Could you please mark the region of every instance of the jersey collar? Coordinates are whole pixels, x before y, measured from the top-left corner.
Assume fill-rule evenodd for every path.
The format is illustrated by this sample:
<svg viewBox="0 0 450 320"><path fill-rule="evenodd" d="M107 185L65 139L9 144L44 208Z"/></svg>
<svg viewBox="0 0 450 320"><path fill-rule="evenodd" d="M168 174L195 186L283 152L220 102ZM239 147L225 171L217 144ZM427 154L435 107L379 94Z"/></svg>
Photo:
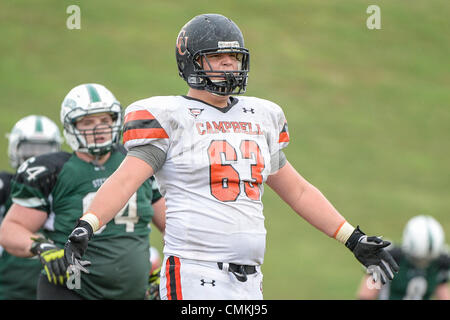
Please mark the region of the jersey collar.
<svg viewBox="0 0 450 320"><path fill-rule="evenodd" d="M223 108L217 107L206 102L202 100L195 98L183 95L182 97L189 100L197 101L212 107L218 110L223 113L225 113L229 111L232 107L238 103L238 99L234 97L230 96L229 98L229 102L227 106Z"/></svg>

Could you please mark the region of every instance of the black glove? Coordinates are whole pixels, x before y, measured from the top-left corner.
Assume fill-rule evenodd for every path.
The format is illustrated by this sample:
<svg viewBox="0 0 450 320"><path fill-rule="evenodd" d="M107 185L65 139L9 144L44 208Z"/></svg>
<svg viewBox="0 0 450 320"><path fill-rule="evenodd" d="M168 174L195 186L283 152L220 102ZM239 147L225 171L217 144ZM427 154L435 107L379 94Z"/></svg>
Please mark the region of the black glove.
<svg viewBox="0 0 450 320"><path fill-rule="evenodd" d="M344 245L353 252L357 260L364 265L372 276L375 283L379 277L382 283L385 284L388 279L392 280L394 276L394 272L399 272L399 267L398 265L389 252L387 252L384 248L390 245L390 241L383 241L380 237L372 236L368 237L357 227Z"/></svg>
<svg viewBox="0 0 450 320"><path fill-rule="evenodd" d="M445 253L443 254L441 254L437 259L439 267L444 270L450 270L450 255L449 255Z"/></svg>
<svg viewBox="0 0 450 320"><path fill-rule="evenodd" d="M146 293L146 299L149 300L160 300L159 288L160 280L160 275L161 267L160 267L156 269L149 275L148 287Z"/></svg>
<svg viewBox="0 0 450 320"><path fill-rule="evenodd" d="M91 238L93 234L93 230L90 224L83 220L79 220L75 228L69 236L69 238L64 247L64 252L65 258L68 264L69 265L77 270L89 273L89 271L84 267L91 265L90 261L82 260L81 259L85 252L88 246L88 243Z"/></svg>
<svg viewBox="0 0 450 320"><path fill-rule="evenodd" d="M55 284L59 284L63 285L68 276L67 270L68 264L64 257L64 250L59 248L47 240L43 238L32 238L34 241L31 247L30 251L34 254L38 256L43 266L47 276L49 282Z"/></svg>

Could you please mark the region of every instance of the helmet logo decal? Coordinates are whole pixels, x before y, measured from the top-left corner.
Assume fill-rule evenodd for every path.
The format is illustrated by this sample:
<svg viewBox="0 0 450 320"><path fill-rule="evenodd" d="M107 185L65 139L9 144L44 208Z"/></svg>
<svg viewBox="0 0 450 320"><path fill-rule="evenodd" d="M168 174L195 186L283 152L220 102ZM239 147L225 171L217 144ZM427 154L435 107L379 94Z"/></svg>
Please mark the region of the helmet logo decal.
<svg viewBox="0 0 450 320"><path fill-rule="evenodd" d="M188 37L185 36L185 30L182 30L179 35L177 39L177 45L178 53L181 55L185 55L187 50L187 43Z"/></svg>
<svg viewBox="0 0 450 320"><path fill-rule="evenodd" d="M64 100L63 105L68 107L70 108L72 108L76 107L77 104L75 100L68 98Z"/></svg>

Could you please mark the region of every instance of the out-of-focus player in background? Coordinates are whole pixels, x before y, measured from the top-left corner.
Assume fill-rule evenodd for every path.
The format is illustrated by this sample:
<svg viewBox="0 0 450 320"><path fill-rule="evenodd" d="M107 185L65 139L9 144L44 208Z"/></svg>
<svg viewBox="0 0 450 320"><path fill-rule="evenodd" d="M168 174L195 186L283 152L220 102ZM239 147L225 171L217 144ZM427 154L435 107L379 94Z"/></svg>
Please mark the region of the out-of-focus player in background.
<svg viewBox="0 0 450 320"><path fill-rule="evenodd" d="M148 177L116 212L113 219L96 231L96 235L85 255L92 265L89 273L81 275L68 269L63 248L68 236L104 181L117 169L126 155L126 151L119 143L121 126L123 118L121 105L110 91L102 85L89 83L76 86L66 95L61 106L61 122L64 127L64 137L74 153L61 152L43 155L27 161L20 167L13 183L11 192L14 202L0 228L0 242L12 254L23 257L38 255L46 271L39 278L37 299L131 299L144 300L146 292L150 268L149 255L149 223L152 222L162 232L164 231L165 213L164 200L157 189L152 187L153 177ZM35 233L44 226L43 238Z"/></svg>
<svg viewBox="0 0 450 320"><path fill-rule="evenodd" d="M431 216L419 215L409 220L404 229L402 242L399 247L393 244L386 248L392 255L400 267L400 270L396 276L391 282L384 285L377 283L373 283L372 279L368 276L363 277L358 293L358 298L362 299L401 300L399 299L412 300L426 300L431 299L446 300L450 300L450 293L448 284L450 268L450 258L448 250L445 245L445 233L440 223Z"/></svg>
<svg viewBox="0 0 450 320"><path fill-rule="evenodd" d="M95 241L95 232L111 219L143 182L154 174L167 203L167 214L160 288L161 299L263 299L261 266L264 258L266 238L262 199L265 182L298 214L319 230L345 244L365 267L374 266L383 283L393 278L398 265L384 249L389 243L378 237L368 237L358 228L353 227L329 202L320 191L304 179L288 162L282 150L289 142L288 126L282 109L275 103L255 97L233 96L246 92L250 55L238 26L228 18L218 14L203 14L195 17L182 27L176 40L175 53L180 76L185 80L190 88L186 96L173 96L153 97L132 103L126 110L123 134L125 146L129 151L121 166L102 186L65 244L65 254L70 265L79 265L91 238Z"/></svg>
<svg viewBox="0 0 450 320"><path fill-rule="evenodd" d="M151 268L149 276L149 281L147 290L146 295L146 300L160 300L159 288L160 282L160 276L161 266L162 260L159 251L154 247L150 247L150 258Z"/></svg>
<svg viewBox="0 0 450 320"><path fill-rule="evenodd" d="M47 153L56 152L60 150L62 142L62 138L58 127L53 121L46 117L41 115L30 115L19 120L14 126L11 131L7 136L8 140L8 156L11 167L15 170L27 159ZM38 258L21 258L11 255L0 246L0 300L16 300L21 299L32 300L36 299L36 291L37 283L42 266ZM10 186L14 173L3 171L0 174L0 222L8 210L12 203L10 192Z"/></svg>

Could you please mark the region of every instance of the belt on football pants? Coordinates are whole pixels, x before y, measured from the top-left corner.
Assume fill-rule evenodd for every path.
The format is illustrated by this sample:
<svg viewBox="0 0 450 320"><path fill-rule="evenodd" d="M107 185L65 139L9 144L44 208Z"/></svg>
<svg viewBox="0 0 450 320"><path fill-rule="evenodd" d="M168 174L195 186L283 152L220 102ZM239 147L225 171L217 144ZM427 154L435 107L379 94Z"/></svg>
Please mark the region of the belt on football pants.
<svg viewBox="0 0 450 320"><path fill-rule="evenodd" d="M229 263L228 266L228 271L234 274L238 281L244 282L247 281L247 275L256 273L257 271L255 266L245 265L238 265L233 263ZM219 269L221 270L223 269L223 265L222 261L217 263Z"/></svg>

